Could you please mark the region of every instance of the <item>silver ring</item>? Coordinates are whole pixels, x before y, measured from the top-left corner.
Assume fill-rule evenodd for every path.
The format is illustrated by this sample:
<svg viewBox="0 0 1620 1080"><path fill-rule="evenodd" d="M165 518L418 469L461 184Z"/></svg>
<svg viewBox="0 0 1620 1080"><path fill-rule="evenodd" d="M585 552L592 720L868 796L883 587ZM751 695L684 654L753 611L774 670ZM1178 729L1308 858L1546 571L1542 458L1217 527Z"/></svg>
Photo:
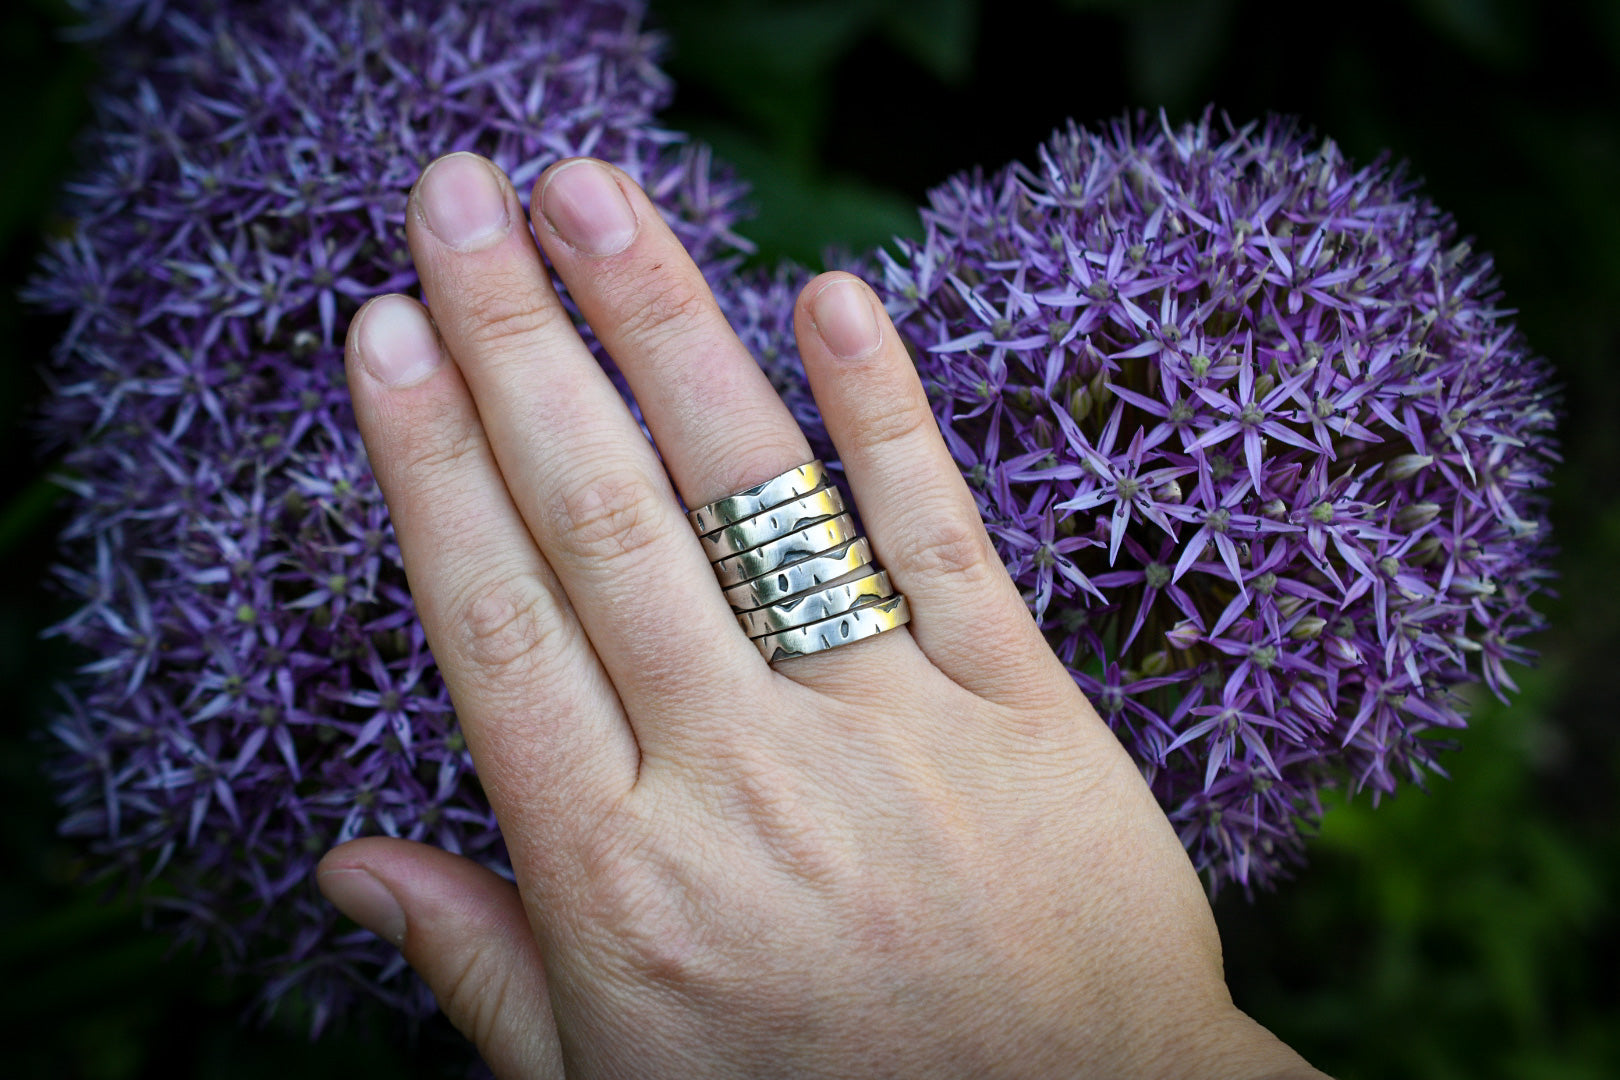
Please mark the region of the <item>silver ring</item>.
<svg viewBox="0 0 1620 1080"><path fill-rule="evenodd" d="M823 553L859 537L851 515L845 514L815 524L752 549L713 563L713 569L722 586L737 585Z"/></svg>
<svg viewBox="0 0 1620 1080"><path fill-rule="evenodd" d="M907 599L893 589L888 574L872 562L871 544L857 533L836 488L827 483L824 465L818 460L791 469L754 487L687 512L740 626L769 662L815 653L870 637L906 624L911 619Z"/></svg>
<svg viewBox="0 0 1620 1080"><path fill-rule="evenodd" d="M859 577L846 582L833 584L816 591L803 593L776 604L737 614L738 622L750 638L757 638L835 616L893 596L894 592L887 572L869 566Z"/></svg>
<svg viewBox="0 0 1620 1080"><path fill-rule="evenodd" d="M821 461L815 460L790 470L760 484L688 512L689 519L700 536L708 534L822 487L826 483L825 467Z"/></svg>
<svg viewBox="0 0 1620 1080"><path fill-rule="evenodd" d="M844 513L845 506L838 487L825 486L803 496L722 528L700 538L711 563L764 544L810 525Z"/></svg>
<svg viewBox="0 0 1620 1080"><path fill-rule="evenodd" d="M897 594L888 598L824 620L757 638L755 642L762 655L770 662L812 654L874 636L908 623L910 616L908 603L903 595Z"/></svg>
<svg viewBox="0 0 1620 1080"><path fill-rule="evenodd" d="M840 547L780 569L774 573L724 589L724 595L734 612L742 612L780 602L799 593L814 589L871 564L871 550L866 538L856 538Z"/></svg>

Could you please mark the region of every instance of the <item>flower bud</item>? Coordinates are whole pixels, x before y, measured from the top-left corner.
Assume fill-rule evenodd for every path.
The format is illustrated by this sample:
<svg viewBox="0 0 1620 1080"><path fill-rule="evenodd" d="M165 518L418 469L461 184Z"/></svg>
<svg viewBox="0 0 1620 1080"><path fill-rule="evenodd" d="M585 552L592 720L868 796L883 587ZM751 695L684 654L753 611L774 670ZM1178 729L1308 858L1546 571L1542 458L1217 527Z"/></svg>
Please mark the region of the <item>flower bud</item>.
<svg viewBox="0 0 1620 1080"><path fill-rule="evenodd" d="M1313 616L1307 616L1300 619L1289 632L1290 638L1301 641L1317 639L1327 625L1327 621L1321 617Z"/></svg>
<svg viewBox="0 0 1620 1080"><path fill-rule="evenodd" d="M1453 578L1450 587L1451 591L1467 596L1493 596L1497 591L1497 587L1493 581L1479 576L1466 576L1460 575Z"/></svg>
<svg viewBox="0 0 1620 1080"><path fill-rule="evenodd" d="M1331 656L1347 664L1354 666L1360 665L1363 661L1360 652L1350 639L1331 635L1324 640L1324 649Z"/></svg>
<svg viewBox="0 0 1620 1080"><path fill-rule="evenodd" d="M1541 523L1531 520L1515 519L1509 523L1509 529L1514 539L1525 539L1536 536L1541 530Z"/></svg>
<svg viewBox="0 0 1620 1080"><path fill-rule="evenodd" d="M1183 619L1165 634L1166 641L1176 649L1185 650L1190 648L1202 641L1204 637L1203 633L1191 619Z"/></svg>
<svg viewBox="0 0 1620 1080"><path fill-rule="evenodd" d="M1420 502L1407 505L1396 513L1394 521L1397 527L1406 531L1413 531L1433 521L1439 514L1442 508L1438 504L1430 502Z"/></svg>
<svg viewBox="0 0 1620 1080"><path fill-rule="evenodd" d="M1433 464L1435 459L1432 455L1414 454L1405 454L1392 459L1386 466L1385 473L1388 478L1394 480L1404 480L1414 475Z"/></svg>
<svg viewBox="0 0 1620 1080"><path fill-rule="evenodd" d="M1408 553L1405 560L1408 565L1416 567L1423 567L1431 564L1442 554L1443 542L1438 536L1430 535L1420 540Z"/></svg>
<svg viewBox="0 0 1620 1080"><path fill-rule="evenodd" d="M1069 396L1068 409L1072 417L1077 423L1085 421L1091 412L1093 404L1092 396L1086 387L1081 385Z"/></svg>
<svg viewBox="0 0 1620 1080"><path fill-rule="evenodd" d="M1170 670L1170 660L1168 652L1164 650L1157 650L1144 657L1142 663L1142 673L1149 677L1156 677L1164 674Z"/></svg>
<svg viewBox="0 0 1620 1080"><path fill-rule="evenodd" d="M1112 401L1114 396L1109 381L1109 373L1105 370L1100 370L1090 381L1088 385L1089 390L1098 408L1106 408Z"/></svg>

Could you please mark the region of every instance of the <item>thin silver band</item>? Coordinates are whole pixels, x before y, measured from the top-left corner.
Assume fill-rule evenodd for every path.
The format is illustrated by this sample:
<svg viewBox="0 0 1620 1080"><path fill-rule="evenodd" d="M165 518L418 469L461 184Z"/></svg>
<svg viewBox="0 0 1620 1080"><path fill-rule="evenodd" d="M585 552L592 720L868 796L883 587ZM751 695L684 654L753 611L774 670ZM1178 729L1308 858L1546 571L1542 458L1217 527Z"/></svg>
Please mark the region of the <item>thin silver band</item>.
<svg viewBox="0 0 1620 1080"><path fill-rule="evenodd" d="M713 569L722 586L738 585L831 550L857 538L859 534L850 515L846 514L808 526L799 531L714 563Z"/></svg>
<svg viewBox="0 0 1620 1080"><path fill-rule="evenodd" d="M815 523L844 513L845 507L839 488L826 486L808 494L725 527L700 538L711 563L759 546Z"/></svg>
<svg viewBox="0 0 1620 1080"><path fill-rule="evenodd" d="M828 586L814 592L804 593L773 605L737 614L738 621L750 638L756 638L832 617L892 596L894 592L887 572L870 566L863 575L847 582Z"/></svg>
<svg viewBox="0 0 1620 1080"><path fill-rule="evenodd" d="M802 592L809 591L871 564L871 550L866 538L857 538L840 547L780 569L774 573L725 589L724 594L733 611L742 612L780 602Z"/></svg>
<svg viewBox="0 0 1620 1080"><path fill-rule="evenodd" d="M825 485L826 477L823 462L816 460L794 468L760 484L688 512L689 519L700 536L705 535L815 490Z"/></svg>
<svg viewBox="0 0 1620 1080"><path fill-rule="evenodd" d="M888 598L818 622L756 638L755 642L762 655L770 662L812 654L874 636L908 623L910 616L908 603L903 595L897 594Z"/></svg>

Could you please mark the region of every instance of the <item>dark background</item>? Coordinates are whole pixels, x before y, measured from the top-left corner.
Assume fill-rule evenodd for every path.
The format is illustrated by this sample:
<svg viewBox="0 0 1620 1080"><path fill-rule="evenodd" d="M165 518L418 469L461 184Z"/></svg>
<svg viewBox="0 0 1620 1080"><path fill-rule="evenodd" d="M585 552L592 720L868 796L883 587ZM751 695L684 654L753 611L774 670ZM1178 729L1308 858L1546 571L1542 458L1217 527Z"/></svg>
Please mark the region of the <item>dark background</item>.
<svg viewBox="0 0 1620 1080"><path fill-rule="evenodd" d="M814 264L832 242L859 251L918 229L914 209L930 186L963 168L1023 159L1066 117L1093 124L1135 106L1164 106L1176 122L1212 103L1241 122L1270 110L1296 113L1362 163L1386 147L1428 179L1428 191L1497 262L1507 299L1535 348L1552 360L1568 393L1554 511L1562 599L1547 598L1541 665L1515 674L1524 689L1508 709L1486 699L1432 792L1408 791L1375 811L1364 799L1335 803L1300 877L1252 904L1232 893L1217 903L1233 993L1239 1004L1338 1078L1620 1077L1620 926L1615 910L1620 838L1615 822L1620 740L1613 662L1620 635L1613 589L1620 552L1620 313L1620 4L1612 0L1381 0L1321 7L1270 0L841 0L654 0L654 22L670 32L678 97L666 123L710 141L754 183L760 215L748 230L768 263L786 254ZM289 1026L241 1024L253 990L143 928L135 904L78 886L82 853L55 837L52 795L39 776L52 681L69 675L74 658L38 631L61 613L41 588L60 518L29 428L31 403L45 390L38 371L61 324L26 313L14 298L50 225L55 191L71 168L70 137L89 117L85 94L95 64L55 34L71 16L62 0L11 0L0 15L0 493L0 1029L0 1075L72 1078L452 1075L466 1056L437 1026L410 1040L380 1015L313 1044Z"/></svg>

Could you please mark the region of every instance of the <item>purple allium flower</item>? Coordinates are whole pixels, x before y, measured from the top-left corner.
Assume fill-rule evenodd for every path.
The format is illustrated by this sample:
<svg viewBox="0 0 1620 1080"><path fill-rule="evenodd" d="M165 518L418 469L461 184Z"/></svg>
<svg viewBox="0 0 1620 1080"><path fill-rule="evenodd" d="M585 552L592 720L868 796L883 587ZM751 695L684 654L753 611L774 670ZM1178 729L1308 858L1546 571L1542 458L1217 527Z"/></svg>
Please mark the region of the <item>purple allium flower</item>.
<svg viewBox="0 0 1620 1080"><path fill-rule="evenodd" d="M261 973L269 1003L298 986L317 1028L366 988L420 1015L434 1006L393 948L363 932L345 932L310 880L315 860L336 842L368 832L426 840L511 871L408 595L396 545L352 419L342 368L342 332L361 301L382 292L416 288L402 222L408 188L430 158L457 148L487 153L524 189L554 159L581 153L613 160L641 181L709 273L726 272L737 256L738 185L712 169L706 153L652 123L671 95L638 0L510 0L497 4L317 0L265 5L186 0L83 0L94 36L112 34L85 171L69 187L67 218L25 296L71 318L55 355L44 425L74 502L55 576L78 608L55 629L91 653L53 729L65 749L58 763L68 833L87 838L109 875L136 881L181 934L223 945L228 965Z"/></svg>
<svg viewBox="0 0 1620 1080"><path fill-rule="evenodd" d="M1370 788L1375 801L1405 779L1420 783L1449 741L1435 732L1464 726L1463 685L1481 680L1500 695L1514 687L1504 665L1532 657L1516 640L1542 624L1529 604L1549 575L1544 483L1555 454L1548 366L1530 354L1500 306L1489 260L1478 256L1400 168L1350 166L1332 142L1316 143L1285 118L1217 132L1210 116L1176 130L1139 114L1098 135L1071 125L1041 149L1039 167L959 176L932 192L923 241L883 254L879 291L913 354L950 448L969 481L996 546L1057 653L1137 761L1210 887L1269 885L1299 860L1324 787ZM727 282L721 301L825 457L836 454L797 372L790 320L779 313L810 274L781 271Z"/></svg>
<svg viewBox="0 0 1620 1080"><path fill-rule="evenodd" d="M1514 687L1504 665L1531 657L1518 639L1541 624L1529 603L1548 577L1545 487L1555 419L1546 363L1530 354L1501 305L1491 268L1399 168L1350 166L1332 141L1316 142L1285 118L1239 127L1205 118L1179 128L1141 114L1097 134L1070 125L1041 148L1038 167L959 176L932 192L925 239L883 257L885 302L913 351L937 417L998 547L1054 648L1138 763L1210 886L1267 884L1301 855L1302 829L1320 817L1319 790L1342 783L1380 795L1434 770L1444 731L1464 726L1463 685L1481 679L1499 695Z"/></svg>

